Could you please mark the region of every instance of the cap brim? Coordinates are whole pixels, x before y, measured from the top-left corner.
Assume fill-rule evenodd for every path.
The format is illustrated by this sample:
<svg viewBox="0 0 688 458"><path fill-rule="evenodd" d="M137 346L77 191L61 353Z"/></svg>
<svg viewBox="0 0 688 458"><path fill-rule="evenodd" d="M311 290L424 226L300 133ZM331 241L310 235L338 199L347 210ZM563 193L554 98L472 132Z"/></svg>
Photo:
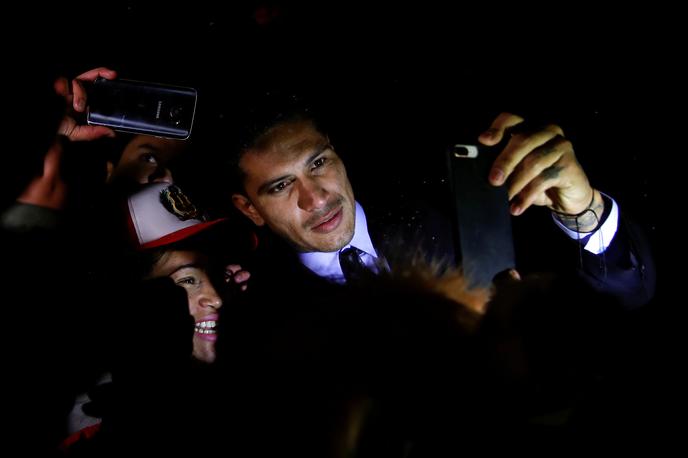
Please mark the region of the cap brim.
<svg viewBox="0 0 688 458"><path fill-rule="evenodd" d="M207 229L215 225L228 219L229 218L221 218L215 220L201 223L170 233L161 238L139 245L139 249L146 249L159 247L178 242Z"/></svg>

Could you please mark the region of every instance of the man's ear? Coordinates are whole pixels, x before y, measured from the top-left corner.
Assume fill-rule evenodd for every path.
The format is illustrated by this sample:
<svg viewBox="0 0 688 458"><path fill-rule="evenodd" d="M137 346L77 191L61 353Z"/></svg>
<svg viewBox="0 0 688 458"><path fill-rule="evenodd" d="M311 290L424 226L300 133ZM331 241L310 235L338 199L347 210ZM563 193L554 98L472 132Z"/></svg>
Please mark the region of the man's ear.
<svg viewBox="0 0 688 458"><path fill-rule="evenodd" d="M266 223L260 214L247 197L241 194L232 194L232 200L236 208L246 216L257 226L262 226Z"/></svg>

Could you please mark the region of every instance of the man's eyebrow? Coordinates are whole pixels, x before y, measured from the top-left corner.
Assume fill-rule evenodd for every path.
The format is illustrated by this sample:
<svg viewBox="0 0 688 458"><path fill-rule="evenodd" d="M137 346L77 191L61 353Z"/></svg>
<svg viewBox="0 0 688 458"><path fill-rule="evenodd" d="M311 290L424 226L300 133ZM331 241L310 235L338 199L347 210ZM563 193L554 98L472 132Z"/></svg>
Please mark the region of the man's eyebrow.
<svg viewBox="0 0 688 458"><path fill-rule="evenodd" d="M317 157L323 153L326 149L331 148L329 142L324 142L321 144L317 145L317 146L314 152L304 161L303 165L307 165L314 161Z"/></svg>
<svg viewBox="0 0 688 458"><path fill-rule="evenodd" d="M332 147L329 142L324 142L321 144L317 145L315 151L304 160L303 163L304 166L309 164L313 161L327 149ZM258 189L258 194L263 194L267 192L270 187L279 182L289 178L292 175L284 175L268 181L261 185Z"/></svg>

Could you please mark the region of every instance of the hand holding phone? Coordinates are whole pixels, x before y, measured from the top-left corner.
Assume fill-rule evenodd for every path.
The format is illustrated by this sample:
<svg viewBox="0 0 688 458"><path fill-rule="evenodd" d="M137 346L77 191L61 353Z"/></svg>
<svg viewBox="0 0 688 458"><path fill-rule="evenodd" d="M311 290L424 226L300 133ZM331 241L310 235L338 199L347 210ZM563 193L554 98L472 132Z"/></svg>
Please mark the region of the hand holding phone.
<svg viewBox="0 0 688 458"><path fill-rule="evenodd" d="M58 128L58 134L66 137L72 141L88 141L107 136L114 136L114 132L110 129L103 126L96 126L84 125L77 121L77 115L86 111L87 105L87 95L86 86L91 85L97 78L114 79L117 75L115 71L104 67L98 67L85 72L79 75L70 82L65 78L59 78L55 81L54 86L56 93L64 98L68 106L67 112L63 117Z"/></svg>
<svg viewBox="0 0 688 458"><path fill-rule="evenodd" d="M118 131L177 139L186 139L190 136L194 120L197 98L197 92L194 88L173 86L123 79L109 80L97 77L90 89L87 121L89 125L105 126Z"/></svg>

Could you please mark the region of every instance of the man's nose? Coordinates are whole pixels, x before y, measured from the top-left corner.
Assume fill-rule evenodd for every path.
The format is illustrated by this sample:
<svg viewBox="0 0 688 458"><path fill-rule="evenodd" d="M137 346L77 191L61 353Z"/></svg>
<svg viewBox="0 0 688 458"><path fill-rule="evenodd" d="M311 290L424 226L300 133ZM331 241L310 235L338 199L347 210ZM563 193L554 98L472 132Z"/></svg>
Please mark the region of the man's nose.
<svg viewBox="0 0 688 458"><path fill-rule="evenodd" d="M298 198L298 204L300 208L306 211L313 211L324 207L327 203L328 192L317 181L311 180L304 180L297 183L299 193Z"/></svg>

